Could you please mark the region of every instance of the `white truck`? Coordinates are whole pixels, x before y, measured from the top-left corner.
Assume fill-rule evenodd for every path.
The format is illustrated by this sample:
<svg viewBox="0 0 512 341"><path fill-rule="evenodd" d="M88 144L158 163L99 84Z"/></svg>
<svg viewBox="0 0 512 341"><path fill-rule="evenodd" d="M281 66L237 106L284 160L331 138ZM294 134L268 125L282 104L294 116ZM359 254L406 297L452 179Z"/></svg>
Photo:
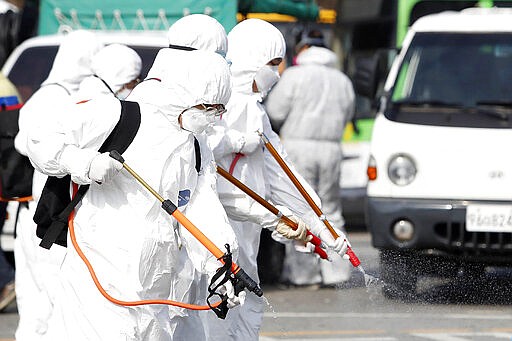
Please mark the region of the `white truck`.
<svg viewBox="0 0 512 341"><path fill-rule="evenodd" d="M369 160L366 214L367 226L371 232L373 245L380 250L381 276L385 284L383 290L386 297L403 298L416 294L418 277L430 274L446 276L470 273L480 275L491 266L512 266L512 154L507 151L512 142L512 9L484 8L471 8L458 12L445 12L421 17L411 27L388 75L373 129Z"/></svg>

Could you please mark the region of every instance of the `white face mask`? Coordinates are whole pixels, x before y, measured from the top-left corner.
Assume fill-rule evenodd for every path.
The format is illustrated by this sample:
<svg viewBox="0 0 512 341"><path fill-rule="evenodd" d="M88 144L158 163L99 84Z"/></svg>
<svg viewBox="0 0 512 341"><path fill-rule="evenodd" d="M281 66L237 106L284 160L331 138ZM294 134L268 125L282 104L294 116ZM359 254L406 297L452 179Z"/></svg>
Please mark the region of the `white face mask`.
<svg viewBox="0 0 512 341"><path fill-rule="evenodd" d="M203 132L206 128L212 125L215 121L215 113L212 111L207 111L203 109L193 107L184 111L181 115L181 125L182 129L186 130L195 134L199 134Z"/></svg>
<svg viewBox="0 0 512 341"><path fill-rule="evenodd" d="M120 100L125 100L130 94L132 90L128 89L124 87L120 89L120 90L116 92L115 96Z"/></svg>
<svg viewBox="0 0 512 341"><path fill-rule="evenodd" d="M254 80L260 93L262 97L266 97L266 96L271 89L280 78L278 70L278 66L265 65L259 69L255 75Z"/></svg>

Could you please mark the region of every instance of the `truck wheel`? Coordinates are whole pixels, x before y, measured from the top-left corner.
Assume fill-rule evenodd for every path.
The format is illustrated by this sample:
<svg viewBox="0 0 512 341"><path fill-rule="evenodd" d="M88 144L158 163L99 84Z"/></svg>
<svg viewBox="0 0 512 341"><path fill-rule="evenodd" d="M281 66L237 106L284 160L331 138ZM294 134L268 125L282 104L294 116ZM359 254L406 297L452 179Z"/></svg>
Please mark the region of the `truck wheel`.
<svg viewBox="0 0 512 341"><path fill-rule="evenodd" d="M407 253L395 250L380 250L380 260L381 278L384 284L382 290L384 297L391 299L402 299L406 300L415 298L416 293L416 286L419 274L418 273L418 268L414 261L414 257Z"/></svg>

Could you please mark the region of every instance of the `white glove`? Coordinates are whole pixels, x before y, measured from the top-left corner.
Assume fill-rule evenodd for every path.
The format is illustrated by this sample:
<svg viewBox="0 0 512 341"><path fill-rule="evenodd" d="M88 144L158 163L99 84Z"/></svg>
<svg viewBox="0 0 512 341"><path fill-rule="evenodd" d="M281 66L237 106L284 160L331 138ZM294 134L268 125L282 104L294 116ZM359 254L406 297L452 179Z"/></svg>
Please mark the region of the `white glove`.
<svg viewBox="0 0 512 341"><path fill-rule="evenodd" d="M91 180L100 183L107 182L123 168L123 165L119 162L111 157L110 157L108 152L100 154L93 158L89 167L89 171L88 175Z"/></svg>
<svg viewBox="0 0 512 341"><path fill-rule="evenodd" d="M280 234L289 239L292 239L304 242L308 242L312 239L312 235L306 235L309 228L302 220L292 215L288 217L299 225L296 230L295 230L281 219L277 224L276 229Z"/></svg>
<svg viewBox="0 0 512 341"><path fill-rule="evenodd" d="M347 250L350 245L344 233L338 229L335 228L335 231L339 236L335 241L329 229L325 228L319 234L320 239L330 248L344 258L348 260L348 255L346 255Z"/></svg>
<svg viewBox="0 0 512 341"><path fill-rule="evenodd" d="M293 243L294 241L290 239L286 238L278 232L274 230L271 234L272 239L275 241L285 245L289 243Z"/></svg>
<svg viewBox="0 0 512 341"><path fill-rule="evenodd" d="M238 296L235 295L234 288L231 282L231 281L228 280L227 282L220 286L217 290L218 290L220 294L227 294L227 307L230 309L238 305L243 305L245 301L246 293L245 291L241 291L238 295Z"/></svg>
<svg viewBox="0 0 512 341"><path fill-rule="evenodd" d="M306 244L299 242L295 242L294 245L295 250L302 253L314 253L315 249L315 245L311 244L313 243L307 242Z"/></svg>
<svg viewBox="0 0 512 341"><path fill-rule="evenodd" d="M250 154L257 150L261 143L261 141L260 137L258 133L254 132L255 133L248 133L242 136L241 140L241 146L239 152L240 153L246 154Z"/></svg>

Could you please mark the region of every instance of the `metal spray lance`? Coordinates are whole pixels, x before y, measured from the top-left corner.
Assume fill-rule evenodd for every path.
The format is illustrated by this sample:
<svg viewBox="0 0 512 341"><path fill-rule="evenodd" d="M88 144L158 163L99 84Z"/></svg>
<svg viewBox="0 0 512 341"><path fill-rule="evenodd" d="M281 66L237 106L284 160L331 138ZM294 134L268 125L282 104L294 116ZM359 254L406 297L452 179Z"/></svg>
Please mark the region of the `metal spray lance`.
<svg viewBox="0 0 512 341"><path fill-rule="evenodd" d="M321 210L316 204L309 194L285 162L271 143L267 136L263 132L257 131L263 141L267 149L271 154L284 171L295 186L299 191L310 206L317 215L328 229L335 240L340 237L328 221L325 216ZM349 245L346 254L347 254L351 263L355 267L359 267L360 261L353 251Z"/></svg>

